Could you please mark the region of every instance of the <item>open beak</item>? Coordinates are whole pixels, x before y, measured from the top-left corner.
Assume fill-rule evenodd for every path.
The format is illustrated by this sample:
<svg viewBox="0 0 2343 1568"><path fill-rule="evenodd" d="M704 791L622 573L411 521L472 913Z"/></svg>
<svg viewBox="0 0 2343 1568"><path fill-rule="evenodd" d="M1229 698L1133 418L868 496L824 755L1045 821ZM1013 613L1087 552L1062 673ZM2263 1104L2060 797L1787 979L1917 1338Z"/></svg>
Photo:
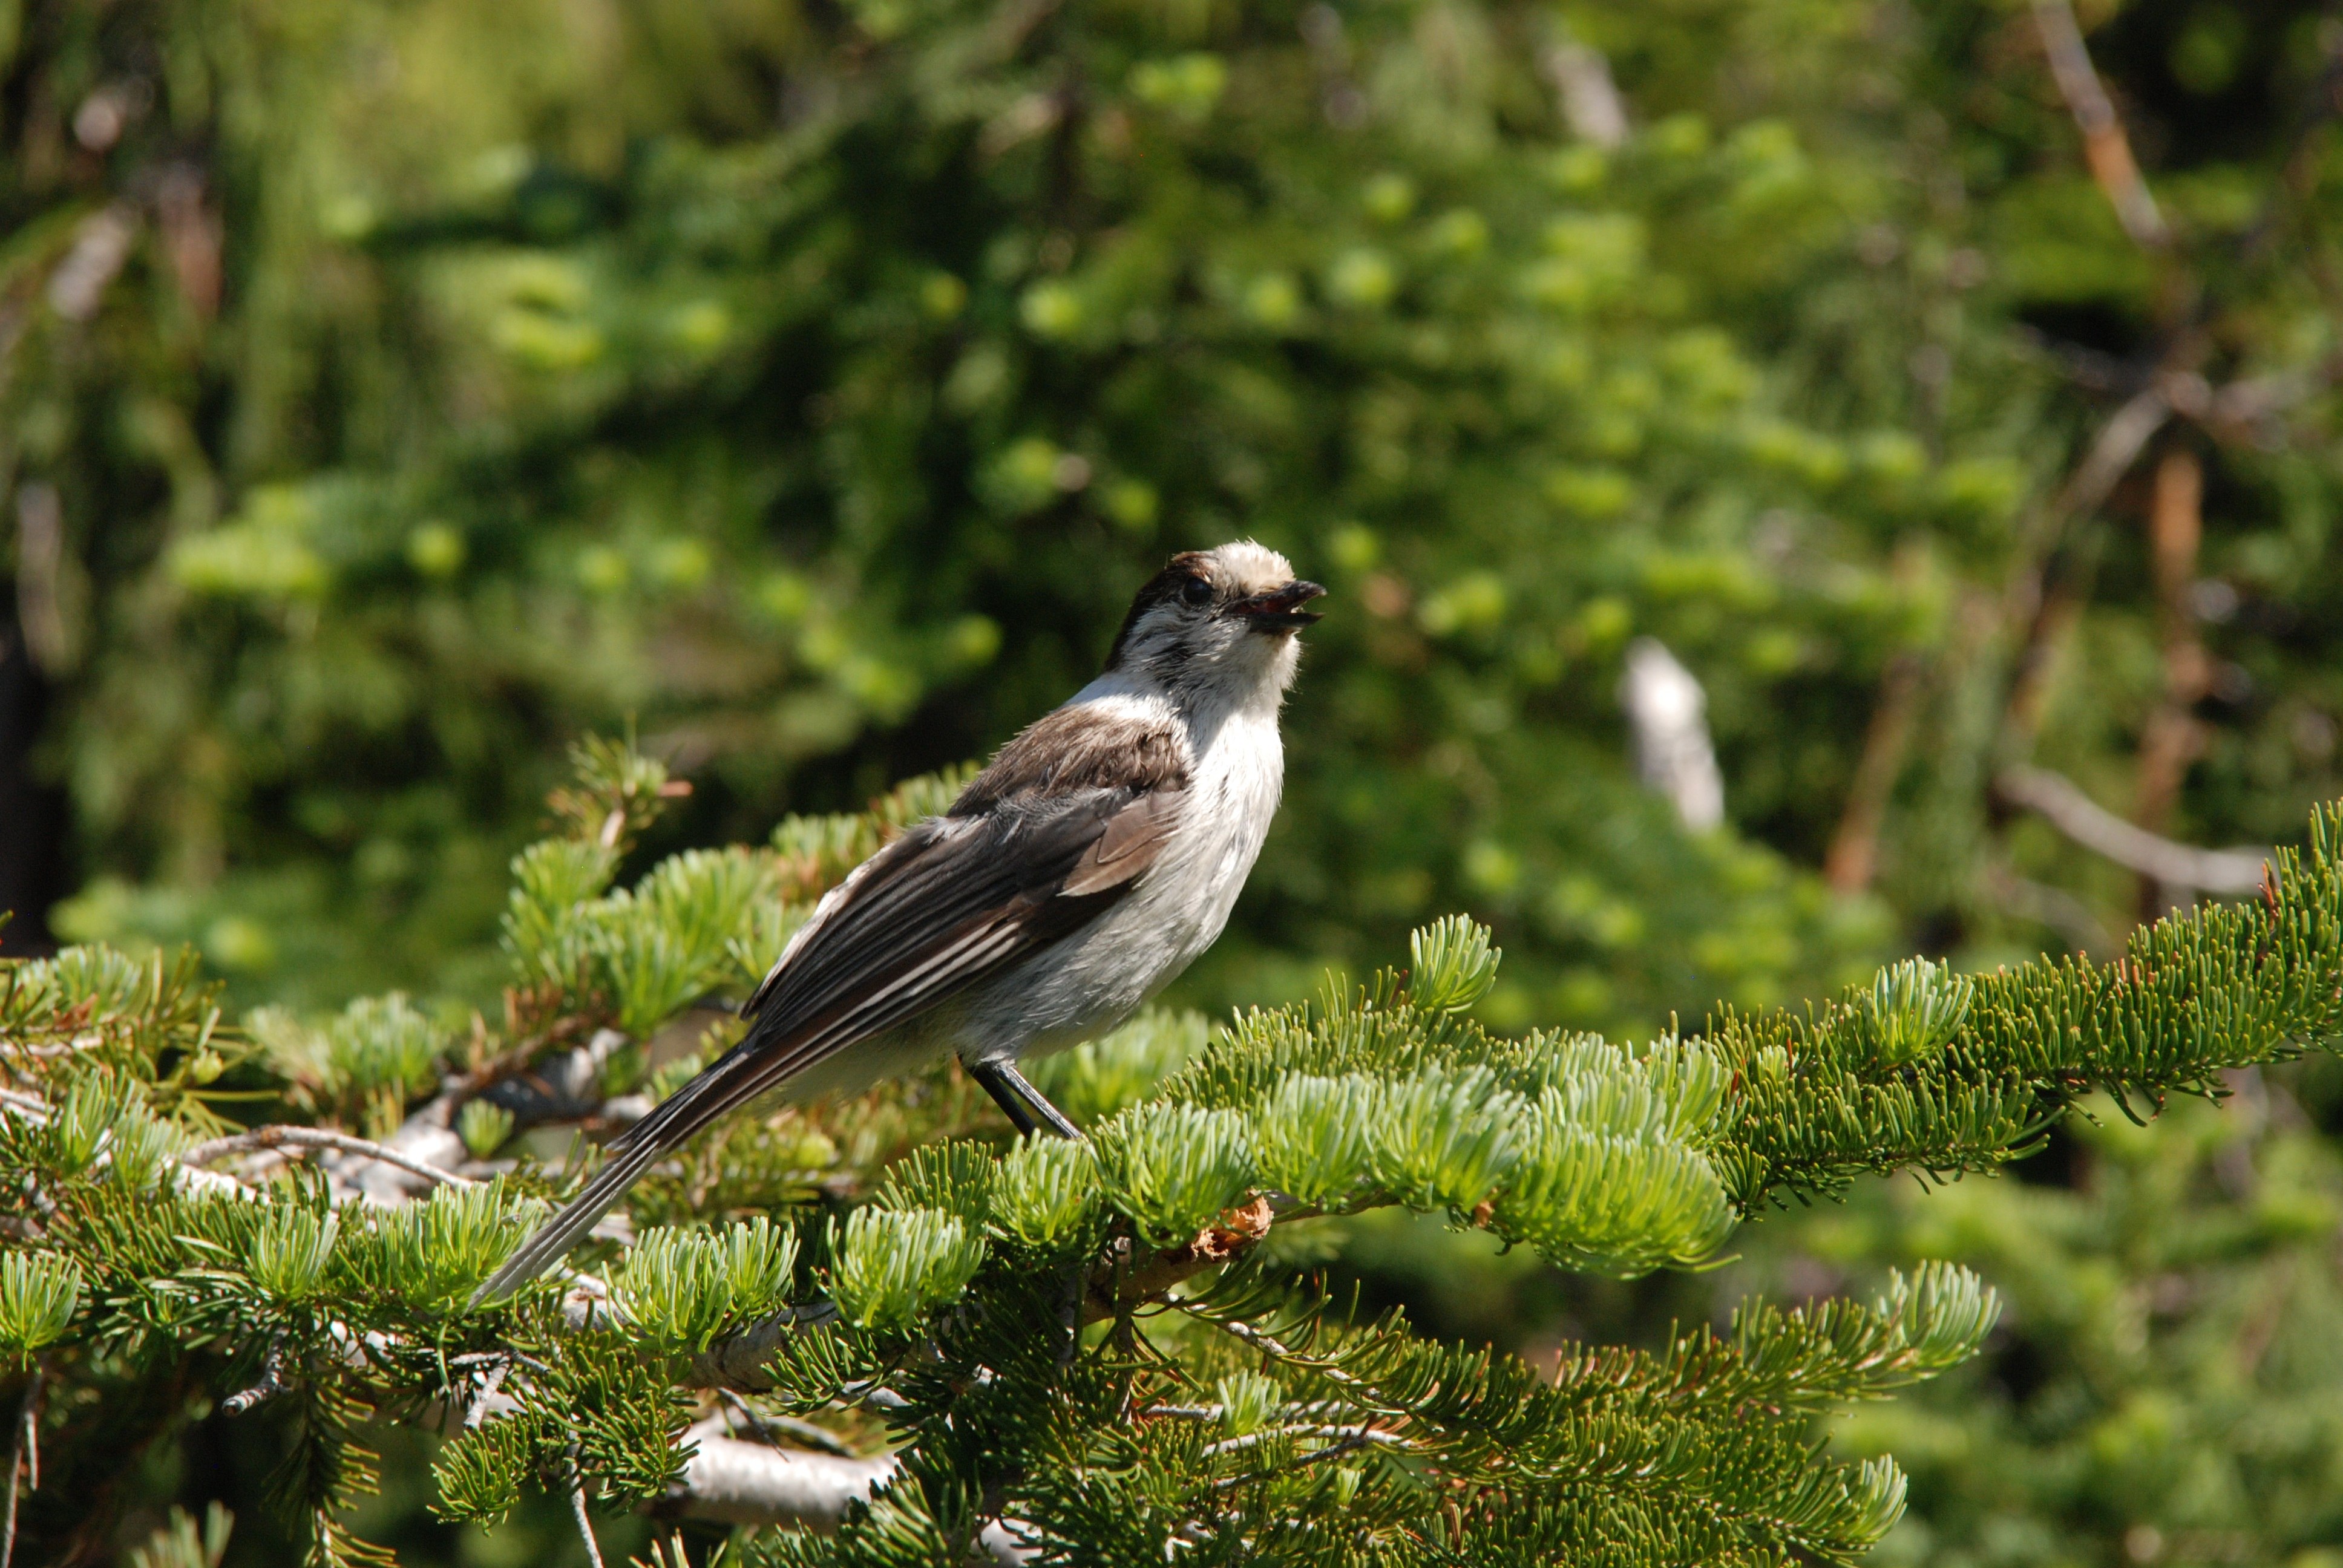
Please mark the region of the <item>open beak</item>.
<svg viewBox="0 0 2343 1568"><path fill-rule="evenodd" d="M1228 607L1228 613L1246 618L1253 630L1267 632L1292 632L1320 620L1320 613L1302 610L1298 607L1324 596L1328 590L1319 583L1297 579L1280 588L1237 601Z"/></svg>

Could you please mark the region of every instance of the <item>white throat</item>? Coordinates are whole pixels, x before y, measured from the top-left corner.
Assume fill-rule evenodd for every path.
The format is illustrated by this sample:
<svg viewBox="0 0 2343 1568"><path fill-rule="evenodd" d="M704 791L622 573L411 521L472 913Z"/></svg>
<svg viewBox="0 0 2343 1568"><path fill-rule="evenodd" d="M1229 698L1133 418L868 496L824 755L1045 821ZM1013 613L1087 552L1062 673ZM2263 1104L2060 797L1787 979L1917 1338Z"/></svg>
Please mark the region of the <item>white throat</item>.
<svg viewBox="0 0 2343 1568"><path fill-rule="evenodd" d="M1165 675L1144 664L1126 664L1102 673L1065 702L1068 707L1103 702L1151 718L1173 718L1183 729L1198 760L1212 748L1221 731L1232 720L1266 723L1273 747L1277 722L1285 692L1293 684L1301 650L1295 638L1275 638L1273 646L1242 649L1239 655L1184 667ZM1270 646L1272 639L1262 636L1249 639Z"/></svg>

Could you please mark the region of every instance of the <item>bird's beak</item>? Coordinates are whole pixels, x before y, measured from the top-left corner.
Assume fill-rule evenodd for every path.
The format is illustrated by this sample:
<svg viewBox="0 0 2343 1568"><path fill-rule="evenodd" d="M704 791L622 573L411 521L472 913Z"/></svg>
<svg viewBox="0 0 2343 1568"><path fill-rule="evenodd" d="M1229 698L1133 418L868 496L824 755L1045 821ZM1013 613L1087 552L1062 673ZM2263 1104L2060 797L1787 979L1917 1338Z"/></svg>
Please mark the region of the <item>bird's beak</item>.
<svg viewBox="0 0 2343 1568"><path fill-rule="evenodd" d="M1325 595L1328 590L1320 584L1305 580L1295 580L1272 590L1233 602L1228 608L1228 613L1245 618L1254 630L1265 632L1292 632L1320 620L1321 614L1300 609L1300 606Z"/></svg>

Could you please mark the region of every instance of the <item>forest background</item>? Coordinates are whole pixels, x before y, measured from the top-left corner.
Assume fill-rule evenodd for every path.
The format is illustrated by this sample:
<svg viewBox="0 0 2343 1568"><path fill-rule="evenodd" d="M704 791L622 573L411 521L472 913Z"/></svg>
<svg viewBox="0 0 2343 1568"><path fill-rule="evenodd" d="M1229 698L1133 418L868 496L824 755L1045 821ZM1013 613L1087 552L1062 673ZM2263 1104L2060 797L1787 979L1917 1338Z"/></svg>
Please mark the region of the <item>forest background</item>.
<svg viewBox="0 0 2343 1568"><path fill-rule="evenodd" d="M2338 429L2343 13L2283 4L1372 3L468 0L0 0L0 865L11 954L77 940L196 946L243 1008L315 1010L394 987L455 1018L494 999L508 858L539 830L574 739L627 731L693 786L636 854L763 838L782 812L854 808L900 778L978 757L1092 670L1130 588L1170 549L1255 535L1335 590L1289 709L1289 799L1229 935L1172 999L1207 1011L1295 999L1449 909L1491 922L1506 957L1482 1018L1649 1039L1674 1019L1819 996L1914 950L1973 969L2077 949L2108 957L2136 920L2255 880L2183 847L2293 842L2310 803L2343 793ZM1913 1476L1912 1511L1875 1560L1955 1563L2343 1563L2343 1073L2305 1063L2136 1126L2111 1105L2001 1180L1887 1187L1748 1231L1735 1265L1624 1285L1585 1281L1426 1222L1350 1222L1331 1268L1438 1332L1535 1354L1567 1337L1644 1343L1760 1286L1785 1299L1863 1288L1923 1257L1971 1263L2009 1303L1989 1355L1963 1374L1833 1430L1847 1454L1893 1451ZM1619 692L1650 637L1704 688L1724 819L1642 777ZM488 1534L430 1520L411 1452L363 1525L414 1563L542 1561L581 1551L558 1515ZM216 1418L153 1461L122 1539L216 1498L252 1522L265 1455ZM254 1523L229 1561L271 1561Z"/></svg>

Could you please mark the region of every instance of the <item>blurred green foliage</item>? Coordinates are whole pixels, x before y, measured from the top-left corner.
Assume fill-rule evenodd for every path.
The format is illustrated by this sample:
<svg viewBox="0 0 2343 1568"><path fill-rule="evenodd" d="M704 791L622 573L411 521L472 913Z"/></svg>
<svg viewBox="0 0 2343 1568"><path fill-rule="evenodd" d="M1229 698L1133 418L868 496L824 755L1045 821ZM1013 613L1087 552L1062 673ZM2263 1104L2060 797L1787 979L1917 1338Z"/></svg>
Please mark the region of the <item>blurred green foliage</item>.
<svg viewBox="0 0 2343 1568"><path fill-rule="evenodd" d="M417 1017L492 999L508 942L588 942L643 1018L778 946L776 930L656 953L618 944L631 900L725 900L715 860L686 889L639 882L652 850L762 839L782 813L856 806L900 777L979 755L1091 672L1131 588L1168 549L1253 533L1336 589L1289 711L1289 803L1232 930L1182 993L1205 1005L1302 996L1327 960L1361 969L1434 912L1465 907L1494 925L1509 958L1481 1017L1649 1038L1671 1015L1821 995L1916 947L1970 969L2116 937L2167 894L1995 799L1995 772L2030 760L2180 840L2276 842L2343 783L2336 406L2337 23L2313 6L2117 0L2080 15L2169 236L2139 244L2094 182L2026 7L1860 0L1023 4L383 0L0 1L0 493L14 606L0 628L0 760L56 790L65 844L45 922L59 937L197 944L248 1004L287 1006L272 1051L341 1033L377 1043L360 1075L294 1081L359 1121L402 1085L397 1019L320 1010L403 987ZM2011 1425L1948 1439L1941 1481L1913 1466L1935 1561L2268 1560L2343 1546L2343 1522L2172 1483L2319 1399L2266 1354L2218 1419L2187 1333L2150 1334L2121 1374L2094 1371L2005 1256L1954 1248L2003 1283L2035 1370L1992 1369ZM697 789L639 853L592 869L596 928L534 932L506 879L577 735L630 727ZM1634 778L1615 698L1625 648L1658 636L1701 678L1726 784L1727 826L1692 834ZM2059 1167L2069 1235L2044 1292L2087 1276L2125 1300L2173 1272L2149 1248L2093 1253L2136 1171L2224 1225L2243 1211L2180 1124ZM2093 1471L2067 1443L2116 1387L2164 1390L2172 1470ZM1934 1253L1894 1202L1865 1196L1811 1246L1751 1266L1849 1270ZM1544 1294L1446 1321L1532 1343L1562 1314L1630 1337L1660 1294ZM2240 1160L2313 1171L2342 1116L2278 1075ZM2247 1227L2172 1324L2315 1247ZM1370 1228L1351 1265L1402 1295L1458 1260ZM2170 407L2092 495L2087 457L2151 392ZM57 819L24 814L0 858L38 861ZM2303 1261L2298 1310L2331 1312L2331 1262ZM1624 107L1615 141L1587 96L1591 60ZM2270 1462L2310 1493L2303 1442ZM2013 1431L2067 1459L2012 1459Z"/></svg>
<svg viewBox="0 0 2343 1568"><path fill-rule="evenodd" d="M1898 924L1953 949L2011 950L2128 913L2124 886L2033 832L2000 833L1983 782L2013 749L2119 789L2136 730L2161 697L2157 608L2123 505L2060 519L2055 498L2109 390L2076 369L2171 329L2159 293L2190 272L2203 375L2316 377L2332 349L2316 286L2288 262L2321 212L2270 181L2286 127L2187 175L2168 202L2190 265L2143 252L2080 172L2022 18L1849 4L1631 15L1506 5L1052 10L592 6L347 8L296 22L265 5L28 11L12 70L52 113L27 118L4 202L18 217L2 467L59 498L53 714L40 757L68 789L81 890L51 918L65 936L196 940L253 996L317 1000L388 983L478 993L503 873L569 736L625 719L701 789L682 835L749 837L787 805L850 806L895 776L979 753L1091 670L1128 588L1167 547L1257 533L1338 588L1293 710L1292 805L1232 942L1193 986L1207 1000L1299 993L1322 958L1357 959L1459 902L1497 920L1515 957L1493 1016L1647 1029L1718 995L1758 1006L1862 975ZM2217 716L2180 824L2218 836L2281 834L2333 778L2320 395L2212 437ZM1689 837L1628 777L1612 693L1629 638L1662 636L1705 680L1735 829ZM1608 51L1633 112L1616 146L1570 136L1551 62L1586 39ZM1827 896L1812 876L1860 787L1878 795L1876 898ZM2298 28L2247 52L2281 97L2319 67L2322 34ZM1893 689L1911 734L1859 785L1865 715ZM2068 885L2086 908L2006 894L2017 870ZM2045 686L2016 734L1999 713L2026 670ZM2198 83L2226 25L2189 23ZM2048 608L2010 587L2048 573Z"/></svg>

